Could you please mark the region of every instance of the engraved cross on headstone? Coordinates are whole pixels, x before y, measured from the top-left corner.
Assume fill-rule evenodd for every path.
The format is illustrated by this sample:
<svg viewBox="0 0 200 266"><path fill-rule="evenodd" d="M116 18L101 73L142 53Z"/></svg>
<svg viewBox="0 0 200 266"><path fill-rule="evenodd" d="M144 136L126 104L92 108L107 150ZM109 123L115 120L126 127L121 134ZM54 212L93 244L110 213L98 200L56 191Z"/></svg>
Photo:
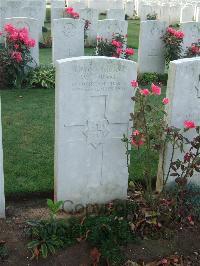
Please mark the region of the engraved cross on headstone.
<svg viewBox="0 0 200 266"><path fill-rule="evenodd" d="M65 128L70 128L74 127L79 128L78 131L80 130L81 134L85 137L85 141L87 145L89 145L94 149L99 151L96 151L102 155L98 158L101 160L101 172L100 174L101 178L100 183L102 183L103 177L103 172L102 174L103 169L104 151L104 144L107 137L111 139L117 138L121 138L123 137L123 133L127 133L128 123L110 122L109 121L106 115L107 111L108 99L108 95L101 95L97 96L90 96L90 101L91 108L94 108L94 111L91 109L92 118L86 119L85 123L77 125L78 124L70 125L64 125ZM73 142L78 140L77 139L73 139L75 140L69 140ZM92 114L95 113L96 112L95 118ZM116 131L118 132L119 130L119 134L117 133L116 135ZM115 136L113 133L111 132L115 132ZM95 111L98 110L98 112Z"/></svg>

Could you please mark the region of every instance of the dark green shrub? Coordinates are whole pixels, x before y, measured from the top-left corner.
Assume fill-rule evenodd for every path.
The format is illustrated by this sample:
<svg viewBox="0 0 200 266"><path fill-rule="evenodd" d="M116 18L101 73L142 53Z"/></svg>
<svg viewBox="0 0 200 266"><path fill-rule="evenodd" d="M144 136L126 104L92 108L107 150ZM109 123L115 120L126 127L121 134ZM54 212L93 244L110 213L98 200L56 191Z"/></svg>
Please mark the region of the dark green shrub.
<svg viewBox="0 0 200 266"><path fill-rule="evenodd" d="M40 88L51 89L55 88L55 70L53 66L41 66L37 68L36 68L30 72L26 80L26 85L27 87L36 88Z"/></svg>
<svg viewBox="0 0 200 266"><path fill-rule="evenodd" d="M153 83L162 83L163 85L167 85L168 75L168 74L149 73L142 73L144 74L139 74L138 76L138 80L139 84L143 86L152 84Z"/></svg>

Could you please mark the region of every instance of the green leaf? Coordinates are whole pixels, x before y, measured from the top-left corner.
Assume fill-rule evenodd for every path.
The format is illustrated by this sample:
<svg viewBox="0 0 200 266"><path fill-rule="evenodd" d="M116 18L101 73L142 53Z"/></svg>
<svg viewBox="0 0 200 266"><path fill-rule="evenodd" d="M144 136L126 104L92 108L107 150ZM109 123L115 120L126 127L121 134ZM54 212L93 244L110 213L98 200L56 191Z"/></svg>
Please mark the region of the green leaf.
<svg viewBox="0 0 200 266"><path fill-rule="evenodd" d="M34 240L30 242L29 242L27 246L29 248L27 249L32 249L36 247L40 244L40 241L38 240Z"/></svg>
<svg viewBox="0 0 200 266"><path fill-rule="evenodd" d="M43 258L47 258L48 253L48 249L46 244L42 244L41 247L41 253Z"/></svg>

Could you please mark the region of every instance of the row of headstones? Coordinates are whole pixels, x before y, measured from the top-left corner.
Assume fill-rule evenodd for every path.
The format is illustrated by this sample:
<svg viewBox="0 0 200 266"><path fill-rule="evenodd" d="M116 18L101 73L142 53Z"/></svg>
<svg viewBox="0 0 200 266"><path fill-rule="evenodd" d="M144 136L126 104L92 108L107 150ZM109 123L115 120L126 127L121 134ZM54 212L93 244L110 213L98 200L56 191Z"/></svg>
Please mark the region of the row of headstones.
<svg viewBox="0 0 200 266"><path fill-rule="evenodd" d="M78 57L69 59L57 60L56 65L55 127L55 200L65 201L65 208L68 210L76 206L98 203L105 203L115 199L125 199L127 195L128 181L128 171L125 145L121 140L123 134L130 135L130 124L129 115L133 108L133 103L131 99L135 91L130 85L130 81L137 78L137 64L131 61L105 57ZM174 61L170 63L167 95L171 101L167 109L168 115L168 124L182 129L185 120L194 120L196 124L200 124L200 58L193 58ZM1 122L0 120L0 217L5 217L5 206L3 164L2 139ZM161 183L163 171L165 175L169 166L171 148L167 145L164 155L160 158L165 167L158 167L158 180L157 184ZM200 185L200 173L193 175L193 182ZM182 154L177 152L174 158L182 158ZM174 181L169 178L169 182Z"/></svg>
<svg viewBox="0 0 200 266"><path fill-rule="evenodd" d="M107 18L111 21L107 20L99 20L99 14L97 9L90 8L86 8L84 9L80 9L79 12L80 17L83 21L83 22L87 20L88 21L90 22L87 34L86 46L92 46L96 45L96 40L98 33L102 31L102 28L105 24L105 32L107 31L111 31L111 33L116 32L118 32L117 27L116 29L117 25L113 26L114 23L110 20L116 20L120 21L118 24L126 25L128 23L120 22L124 19L125 15L123 10L116 9L114 10L108 10L107 14L108 14ZM64 10L64 8L54 8L51 13L51 17L52 25L54 20L55 19L59 19L65 17ZM122 27L119 27L119 31L120 29ZM114 31L113 29L114 26Z"/></svg>
<svg viewBox="0 0 200 266"><path fill-rule="evenodd" d="M42 28L44 25L44 23L46 15L46 1L44 0L28 0L24 1L20 0L7 0L9 1L5 1L4 5L0 6L0 31L2 31L3 27L6 18L21 17L33 18L37 20L37 24L40 40L42 37Z"/></svg>
<svg viewBox="0 0 200 266"><path fill-rule="evenodd" d="M151 14L155 12L160 20L165 21L170 24L172 23L190 21L194 20L199 21L200 12L199 8L199 4L198 0L194 1L154 1L148 0L144 1L134 0L128 0L124 1L120 0L115 1L107 0L91 0L87 1L83 0L72 0L68 1L67 0L67 4L77 10L87 7L97 9L99 13L105 13L107 9L124 9L126 14L130 17L133 17L134 14L138 15L142 20L146 20L147 14ZM52 0L51 4L53 8L58 7L64 7L64 1Z"/></svg>
<svg viewBox="0 0 200 266"><path fill-rule="evenodd" d="M139 44L138 59L139 69L140 73L150 72L153 73L155 72L163 74L165 70L164 44L161 38L166 31L167 27L167 22L155 21L141 21L140 31ZM200 38L200 22L186 22L180 24L180 30L184 32L183 45L183 55L187 48L191 46L191 44L197 42Z"/></svg>
<svg viewBox="0 0 200 266"><path fill-rule="evenodd" d="M77 19L64 18L62 19L57 19L53 20L52 25L52 41L53 45L52 54L53 62L59 59L80 56L84 56L84 24L83 20ZM88 35L89 40L90 44L96 44L96 39L98 35L111 41L113 33L119 33L125 36L127 33L128 25L127 21L111 20L102 20L98 22L98 28L97 33L92 27ZM37 65L39 64L39 47L38 42L39 36L38 25L38 21L32 18L7 18L4 20L4 24L10 23L19 28L27 27L29 31L31 38L35 39L37 45L33 48L31 48L31 54L33 58Z"/></svg>
<svg viewBox="0 0 200 266"><path fill-rule="evenodd" d="M200 17L200 3L196 2L192 4L188 4L184 5L184 4L178 1L170 4L171 3L162 4L147 2L145 4L144 0L142 3L141 1L138 7L138 10L136 11L141 20L146 20L147 15L149 14L153 14L153 13L157 14L158 19L162 21L166 21L168 24L172 24L177 22L198 21L199 21Z"/></svg>
<svg viewBox="0 0 200 266"><path fill-rule="evenodd" d="M90 8L83 8L77 9L76 7L75 11L78 12L81 18L89 17L91 20L92 21L97 21L99 18L99 13L98 9ZM125 13L124 9L108 9L106 12L106 17L107 19L124 20L125 18ZM55 19L63 18L65 13L65 7L54 7L52 8L51 9L51 20L52 22L54 18Z"/></svg>
<svg viewBox="0 0 200 266"><path fill-rule="evenodd" d="M77 11L79 12L79 10L85 8L89 8L96 9L98 12L98 14L107 12L107 10L113 9L117 10L121 10L122 13L124 9L125 14L126 14L130 17L132 17L134 13L135 7L135 1L124 1L106 0L102 0L104 1L98 0L99 1L94 0L84 1L86 0L79 1L75 0L77 1L72 0L74 1L70 1L66 2L68 5L69 6L73 8ZM63 1L55 0L51 0L51 9L58 8L63 8L65 7L65 2ZM116 14L113 16L117 16ZM113 18L116 19L116 17Z"/></svg>
<svg viewBox="0 0 200 266"><path fill-rule="evenodd" d="M97 10L101 13L102 11L103 13L108 9L123 9L124 7L124 1L122 0L97 0L99 1L93 0L87 0L89 1L81 0L69 0L65 2L67 5L72 7L75 9L88 8L86 7L90 8L99 9ZM52 0L54 1L51 1L51 4L55 5L56 0Z"/></svg>

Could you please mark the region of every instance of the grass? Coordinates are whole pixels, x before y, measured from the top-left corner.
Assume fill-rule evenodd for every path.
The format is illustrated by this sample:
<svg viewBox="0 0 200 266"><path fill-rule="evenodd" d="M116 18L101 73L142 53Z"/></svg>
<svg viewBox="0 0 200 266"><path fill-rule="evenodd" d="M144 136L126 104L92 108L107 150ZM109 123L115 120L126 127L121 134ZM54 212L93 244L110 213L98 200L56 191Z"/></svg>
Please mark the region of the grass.
<svg viewBox="0 0 200 266"><path fill-rule="evenodd" d="M23 90L19 91L15 90L5 91L1 91L2 103L2 112L4 156L5 186L6 196L18 193L39 192L46 192L53 189L53 161L54 139L54 90L39 90Z"/></svg>
<svg viewBox="0 0 200 266"><path fill-rule="evenodd" d="M36 89L34 90L1 90L0 92L2 100L2 113L3 135L4 157L5 188L6 196L20 195L22 197L24 194L36 192L49 192L53 190L53 179L54 175L53 168L54 146L54 90L48 90ZM128 41L130 46L137 48L138 41L139 27L138 21L129 21L129 37ZM52 49L40 49L40 60L41 64L50 64L52 61ZM132 169L135 169L136 175L140 176L139 172L140 167L136 165L133 155L132 159L133 165L131 168L131 176L133 172ZM92 55L94 52L94 48L85 48L85 55ZM134 59L137 60L137 49Z"/></svg>

